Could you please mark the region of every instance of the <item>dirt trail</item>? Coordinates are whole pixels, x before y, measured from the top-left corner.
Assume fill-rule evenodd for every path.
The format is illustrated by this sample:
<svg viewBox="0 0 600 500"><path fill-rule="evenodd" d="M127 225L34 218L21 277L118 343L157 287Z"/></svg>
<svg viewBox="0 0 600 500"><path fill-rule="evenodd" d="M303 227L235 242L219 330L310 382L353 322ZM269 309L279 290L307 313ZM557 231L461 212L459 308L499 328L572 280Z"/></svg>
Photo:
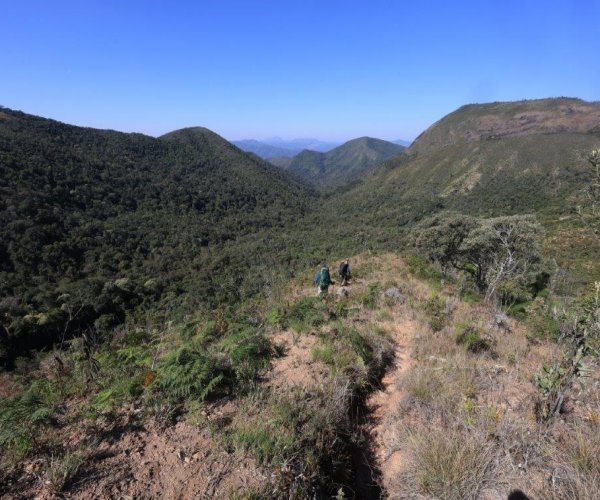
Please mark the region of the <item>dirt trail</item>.
<svg viewBox="0 0 600 500"><path fill-rule="evenodd" d="M378 471L384 491L389 479L397 475L403 464L404 458L401 450L397 450L390 455L386 453L387 444L393 439L394 426L390 420L391 415L396 414L398 406L405 395L405 390L396 383L407 372L411 365L410 348L411 342L418 330L418 324L414 319L398 318L397 322L393 320L385 322L382 326L386 326L395 344L394 358L381 381L381 388L373 392L368 398L366 404L367 415L365 421L364 429L369 439L370 452L374 461L372 465Z"/></svg>

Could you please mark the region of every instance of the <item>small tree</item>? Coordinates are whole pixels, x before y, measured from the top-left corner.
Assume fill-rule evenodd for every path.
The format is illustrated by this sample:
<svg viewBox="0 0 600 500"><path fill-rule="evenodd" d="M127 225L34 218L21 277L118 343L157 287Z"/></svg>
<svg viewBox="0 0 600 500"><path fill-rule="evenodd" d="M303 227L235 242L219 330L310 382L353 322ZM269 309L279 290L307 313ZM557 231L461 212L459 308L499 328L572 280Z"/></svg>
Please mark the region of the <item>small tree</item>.
<svg viewBox="0 0 600 500"><path fill-rule="evenodd" d="M588 159L590 166L591 179L585 191L585 202L581 205L577 206L577 212L585 224L592 227L597 237L600 236L600 149L596 149L589 154Z"/></svg>
<svg viewBox="0 0 600 500"><path fill-rule="evenodd" d="M467 272L472 276L477 287L488 302L526 292L527 286L534 281L540 270L540 259L538 242L542 229L533 215L499 217L490 219L478 219L458 214L452 214L448 216L431 219L417 230L415 245L421 253L438 262L445 268L449 266Z"/></svg>
<svg viewBox="0 0 600 500"><path fill-rule="evenodd" d="M517 289L523 290L533 281L540 270L539 264L540 260L538 242L542 229L533 216L511 216L484 220L480 222L479 226L471 232L461 245L461 254L464 262L471 266L473 276L480 292L484 294L486 302L491 302L499 297L502 286L509 282L513 284L513 295Z"/></svg>
<svg viewBox="0 0 600 500"><path fill-rule="evenodd" d="M428 219L418 228L416 232L415 245L420 252L431 260L439 262L446 271L451 266L457 268L461 268L461 248L464 241L477 224L474 218L461 214L449 214L445 216L439 216Z"/></svg>

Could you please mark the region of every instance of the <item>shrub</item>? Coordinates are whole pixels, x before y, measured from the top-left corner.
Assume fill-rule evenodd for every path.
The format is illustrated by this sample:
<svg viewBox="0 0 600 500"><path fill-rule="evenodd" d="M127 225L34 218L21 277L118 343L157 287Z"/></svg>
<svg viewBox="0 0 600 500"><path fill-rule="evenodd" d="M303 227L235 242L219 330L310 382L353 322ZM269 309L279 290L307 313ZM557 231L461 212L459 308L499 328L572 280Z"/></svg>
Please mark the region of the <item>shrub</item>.
<svg viewBox="0 0 600 500"><path fill-rule="evenodd" d="M490 343L488 339L486 339L478 328L472 325L458 325L456 331L456 343L466 346L464 347L469 351L475 353L487 350L490 348Z"/></svg>
<svg viewBox="0 0 600 500"><path fill-rule="evenodd" d="M305 297L295 303L291 306L289 311L288 320L290 327L299 332L308 332L313 328L323 324L330 318L327 303L317 297Z"/></svg>
<svg viewBox="0 0 600 500"><path fill-rule="evenodd" d="M285 312L281 306L274 306L268 313L266 318L267 324L281 328L285 328L287 323L286 319Z"/></svg>
<svg viewBox="0 0 600 500"><path fill-rule="evenodd" d="M55 410L52 404L45 398L40 383L34 383L22 394L0 402L0 449L12 450L21 456L27 455L33 448L38 446L43 436L43 430L54 422L55 416Z"/></svg>
<svg viewBox="0 0 600 500"><path fill-rule="evenodd" d="M437 295L432 295L425 303L423 307L428 316L429 325L434 332L442 330L446 323L446 312L445 301Z"/></svg>
<svg viewBox="0 0 600 500"><path fill-rule="evenodd" d="M370 285L368 290L361 296L360 300L361 304L369 309L375 309L377 305L378 296L379 292L379 285Z"/></svg>
<svg viewBox="0 0 600 500"><path fill-rule="evenodd" d="M214 358L201 346L191 343L187 343L167 355L157 370L157 377L155 382L156 388L162 390L166 397L171 400L177 400L183 398L189 398L204 399L219 388L224 382L225 376Z"/></svg>

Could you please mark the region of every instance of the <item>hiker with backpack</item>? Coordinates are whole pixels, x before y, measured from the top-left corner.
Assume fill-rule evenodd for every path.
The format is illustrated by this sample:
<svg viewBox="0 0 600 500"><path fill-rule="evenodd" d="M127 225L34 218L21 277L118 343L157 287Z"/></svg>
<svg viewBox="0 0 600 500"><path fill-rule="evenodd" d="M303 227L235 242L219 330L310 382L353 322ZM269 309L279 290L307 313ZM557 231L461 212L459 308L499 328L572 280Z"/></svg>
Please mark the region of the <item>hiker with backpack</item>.
<svg viewBox="0 0 600 500"><path fill-rule="evenodd" d="M350 269L349 260L347 259L341 263L339 267L339 273L341 282L341 286L346 286L350 277Z"/></svg>
<svg viewBox="0 0 600 500"><path fill-rule="evenodd" d="M326 296L328 292L329 285L335 283L331 279L329 269L326 263L324 263L321 269L315 277L315 281L318 286L318 296Z"/></svg>
<svg viewBox="0 0 600 500"><path fill-rule="evenodd" d="M314 284L317 288L317 295L319 295L320 287L321 273L320 269L316 274L314 280Z"/></svg>

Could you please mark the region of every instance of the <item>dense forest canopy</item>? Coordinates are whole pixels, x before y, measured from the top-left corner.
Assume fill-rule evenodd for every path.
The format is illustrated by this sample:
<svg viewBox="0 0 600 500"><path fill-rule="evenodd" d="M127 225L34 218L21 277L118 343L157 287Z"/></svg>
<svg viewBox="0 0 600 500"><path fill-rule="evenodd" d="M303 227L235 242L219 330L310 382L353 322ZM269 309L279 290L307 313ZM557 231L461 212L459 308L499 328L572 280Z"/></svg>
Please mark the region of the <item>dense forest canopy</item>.
<svg viewBox="0 0 600 500"><path fill-rule="evenodd" d="M123 319L126 310L145 301L194 291L198 302L216 303L229 293L222 284L228 275L237 279L237 288L246 274L240 270L258 255L247 255L243 248L234 253L221 250L244 236L255 248L268 247L264 234L288 228L309 211L313 194L267 163L246 154L208 130L200 128L177 131L157 139L141 135L81 128L4 109L0 110L0 287L4 328L2 346L21 336L31 337L37 347L47 344L38 330L62 332L66 318L64 300L74 301L67 307L85 306L72 328L92 322L109 328ZM23 317L44 313L44 319L24 321Z"/></svg>

